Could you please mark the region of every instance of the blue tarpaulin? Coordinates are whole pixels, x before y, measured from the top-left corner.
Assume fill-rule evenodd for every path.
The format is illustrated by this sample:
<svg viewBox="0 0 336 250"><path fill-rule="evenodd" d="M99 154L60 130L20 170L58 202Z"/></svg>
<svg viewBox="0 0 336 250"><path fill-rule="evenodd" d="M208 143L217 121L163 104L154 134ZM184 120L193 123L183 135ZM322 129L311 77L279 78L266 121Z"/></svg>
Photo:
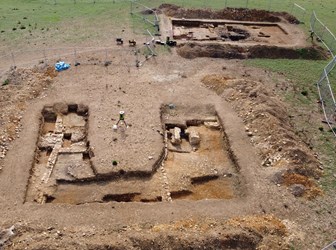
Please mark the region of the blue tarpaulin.
<svg viewBox="0 0 336 250"><path fill-rule="evenodd" d="M57 62L55 65L55 70L59 72L60 71L62 71L70 68L70 64L66 64L65 62L61 61L62 62Z"/></svg>

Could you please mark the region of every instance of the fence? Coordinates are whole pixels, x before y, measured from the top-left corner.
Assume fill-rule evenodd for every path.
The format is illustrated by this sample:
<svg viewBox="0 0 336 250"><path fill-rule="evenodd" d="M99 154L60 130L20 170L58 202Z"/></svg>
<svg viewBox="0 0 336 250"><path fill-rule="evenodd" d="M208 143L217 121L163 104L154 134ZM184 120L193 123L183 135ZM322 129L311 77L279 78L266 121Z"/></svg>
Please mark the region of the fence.
<svg viewBox="0 0 336 250"><path fill-rule="evenodd" d="M310 22L310 26L312 31L314 31L314 34L318 37L319 41L321 41L329 51L333 57L336 56L336 38L334 34L329 30L327 26L322 23L317 17L315 11L313 11Z"/></svg>
<svg viewBox="0 0 336 250"><path fill-rule="evenodd" d="M126 0L45 0L45 3L50 4L55 4L53 5L62 4L79 4L83 3L88 4L92 4L109 3L114 3L122 1L128 1Z"/></svg>
<svg viewBox="0 0 336 250"><path fill-rule="evenodd" d="M335 136L336 136L336 131L334 127L334 125L336 121L336 104L331 84L331 80L329 76L334 68L336 64L336 57L334 57L332 61L325 67L319 80L317 83L317 86L320 98L321 105L324 113L325 118L325 122L328 124Z"/></svg>
<svg viewBox="0 0 336 250"><path fill-rule="evenodd" d="M334 125L336 121L336 104L331 81L336 80L331 77L336 64L336 38L333 34L317 17L315 12L313 12L311 18L310 24L311 30L317 38L318 41L322 42L331 54L333 58L324 69L318 82L317 81L317 86L321 104L322 109L325 117L325 121L329 126L336 137L336 131Z"/></svg>
<svg viewBox="0 0 336 250"><path fill-rule="evenodd" d="M74 65L106 65L126 67L129 72L131 67L139 67L144 64L147 60L156 55L155 49L154 47L155 39L152 32L158 29L159 21L157 14L151 9L132 0L78 0L73 3L86 3L88 4L92 2L100 3L109 2L130 2L132 4L140 6L140 11L135 11L131 7L131 14L137 18L141 18L141 21L147 22L150 26L145 28L141 33L143 36L143 42L133 47L124 46L114 47L78 47L48 48L32 50L16 51L5 54L0 56L0 76L10 68L14 66L19 67L28 67L33 66L39 63L46 63L53 64L57 61L65 61ZM149 11L154 17L151 22L147 13L140 13L144 10ZM63 3L62 0L46 0L49 4L53 2L57 4Z"/></svg>
<svg viewBox="0 0 336 250"><path fill-rule="evenodd" d="M317 84L321 105L324 113L325 119L335 136L336 136L336 127L334 130L333 125L336 121L336 104L331 83L332 78L330 76L336 64L336 39L332 32L317 18L315 11L313 11L310 20L310 29L316 36L318 41L321 41L332 55L333 59L324 69L320 78ZM303 7L296 3L290 2L288 6L291 8L290 12L298 18L301 23L306 23L307 15L307 10ZM224 3L225 7L243 7L248 8L256 4L254 0L225 0ZM142 7L142 11L139 13L146 13L147 10L153 10L152 8L146 7L145 3L149 1L144 0L136 2L136 3ZM143 18L143 20L157 27L159 20L155 11L153 11L154 21L150 21L147 19ZM213 0L214 1L203 1L204 6L211 4L216 7L217 1ZM273 0L269 0L267 1L260 1L260 3L266 2L269 10L271 9ZM179 0L183 7L186 4L184 0ZM199 4L203 2L200 0L200 2L192 1L195 4ZM178 3L178 1L174 1L174 3ZM131 6L132 12L133 12L133 8ZM157 3L157 1L152 1ZM135 3L135 1L131 2Z"/></svg>
<svg viewBox="0 0 336 250"><path fill-rule="evenodd" d="M290 12L293 16L294 16L302 23L306 23L307 11L305 8L296 3L294 3L292 4L292 8Z"/></svg>
<svg viewBox="0 0 336 250"><path fill-rule="evenodd" d="M135 48L126 47L118 47L120 48L112 47L82 47L60 48L49 48L37 50L24 51L18 51L7 54L0 57L0 61L5 63L0 64L0 75L13 66L22 67L30 67L42 63L53 64L57 61L65 61L74 65L92 65L119 66L123 67L129 71L131 67L135 67L137 64L137 59L138 57Z"/></svg>
<svg viewBox="0 0 336 250"><path fill-rule="evenodd" d="M153 26L158 30L159 28L159 19L158 15L154 9L146 6L136 1L132 0L130 0L130 6L131 11L130 12L132 16L135 16L141 19L149 24ZM134 6L141 7L139 8L134 8Z"/></svg>
<svg viewBox="0 0 336 250"><path fill-rule="evenodd" d="M332 250L336 249L336 239L335 241L324 247L322 250Z"/></svg>

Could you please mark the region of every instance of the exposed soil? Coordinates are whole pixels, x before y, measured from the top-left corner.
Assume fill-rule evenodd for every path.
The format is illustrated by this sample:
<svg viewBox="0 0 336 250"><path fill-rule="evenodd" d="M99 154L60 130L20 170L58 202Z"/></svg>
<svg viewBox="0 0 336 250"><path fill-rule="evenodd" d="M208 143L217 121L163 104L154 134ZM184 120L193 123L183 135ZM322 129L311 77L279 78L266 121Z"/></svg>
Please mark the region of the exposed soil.
<svg viewBox="0 0 336 250"><path fill-rule="evenodd" d="M198 57L206 57L236 59L259 58L271 58L306 59L313 60L326 59L328 56L327 52L317 45L312 45L307 42L307 35L293 21L287 13L278 13L259 10L231 9L230 8L217 11L202 9L184 9L174 5L161 5L161 9L164 14L161 15L160 30L164 37L168 36L177 40L178 47L177 51L179 55L185 58L192 59Z"/></svg>
<svg viewBox="0 0 336 250"><path fill-rule="evenodd" d="M3 159L6 155L9 148L9 144L16 138L19 137L19 132L22 130L21 123L22 116L29 100L39 97L42 92L46 90L48 86L52 83L53 78L57 76L56 71L51 67L42 64L31 69L17 69L13 68L5 75L1 77L1 82L8 81L7 85L1 85L0 108L2 111L0 114L0 128L1 126L0 135L1 140L0 143L0 159Z"/></svg>
<svg viewBox="0 0 336 250"><path fill-rule="evenodd" d="M89 146L89 142L87 139L87 121L89 112L88 107L82 104L72 104L58 103L52 106L47 106L43 108L39 137L37 144L35 159L31 171L31 175L27 189L26 201L34 201L40 203L45 203L55 199L53 194L57 186L57 182L68 181L84 181L94 178L96 172L92 165L90 158L94 155Z"/></svg>
<svg viewBox="0 0 336 250"><path fill-rule="evenodd" d="M308 59L317 60L326 58L325 52L319 47L302 48L302 49L285 48L274 46L262 46L258 45L246 47L242 47L237 45L221 44L207 44L187 43L178 47L177 51L179 55L185 58L192 59L198 57L208 57L219 58L236 59L259 58L269 58L274 59L278 58L299 59Z"/></svg>
<svg viewBox="0 0 336 250"><path fill-rule="evenodd" d="M253 216L245 218L234 218L224 223L221 223L208 219L195 220L191 219L178 221L171 223L156 225L131 225L124 227L115 228L114 230L105 230L99 234L96 233L94 228L83 228L79 231L75 228L70 228L59 230L51 226L46 230L40 227L34 228L24 224L18 224L15 230L18 235L16 244L10 249L21 249L28 246L32 249L57 249L63 246L61 241L67 241L67 249L76 249L80 248L91 249L193 249L197 248L216 249L266 249L271 246L274 249L284 249L287 244L284 240L288 232L284 224L279 220L272 216ZM117 238L113 241L107 240L109 238ZM142 237L144 233L147 237Z"/></svg>
<svg viewBox="0 0 336 250"><path fill-rule="evenodd" d="M288 22L298 24L299 22L295 17L285 12L272 12L264 10L260 10L239 8L228 8L216 11L208 9L187 9L171 4L162 4L159 8L162 12L168 16L172 17L181 18L187 18L191 19L195 18L212 19L226 19L240 21L250 21L273 22L279 22L283 19L287 20Z"/></svg>
<svg viewBox="0 0 336 250"><path fill-rule="evenodd" d="M162 126L167 127L165 131L166 146L159 158L152 162L152 172L147 175L134 173L132 177L126 171L118 174L111 173L108 178L100 176L90 159L94 156L94 150L89 147L90 143L87 139L88 128L87 123L89 111L87 106L75 104L57 103L52 106L45 106L42 111L42 119L35 157L25 199L26 202L79 204L97 202L153 202L170 201L180 199L200 200L205 199L230 199L241 196L244 187L240 187L240 183L238 174L239 166L235 166L230 154L230 146L224 136L223 128L214 112L214 107L203 108L203 114L201 114L202 107L181 107L170 109L161 108ZM174 136L170 133L181 126L183 137L178 144L172 142ZM192 112L192 110L198 110L197 114ZM192 141L196 139L198 143ZM141 186L141 191L137 189ZM189 130L191 134L187 134Z"/></svg>
<svg viewBox="0 0 336 250"><path fill-rule="evenodd" d="M259 148L263 159L263 167L271 167L280 172L276 173L273 180L278 184L285 184L289 186L296 184L304 185L305 189L300 196L305 192L313 196L321 192L316 186L315 182L308 179L313 178L317 179L321 176L322 172L318 167L321 165L314 152L305 144L301 142L299 137L294 131L291 119L286 114L287 107L271 92L260 83L243 79L238 79L225 75L209 75L204 77L202 81L205 85L230 102L244 119L246 126L245 131L251 138L252 143Z"/></svg>
<svg viewBox="0 0 336 250"><path fill-rule="evenodd" d="M322 165L310 142L312 134L303 139L289 114L289 108L277 93L288 90L293 83L282 76L265 71L246 67L240 61L215 58L197 58L188 61L173 51L150 60L140 68L121 65L84 64L56 74L52 67L41 65L33 69L12 69L2 77L10 82L0 88L1 137L0 180L0 249L192 249L196 248L217 249L320 249L332 241L336 233L334 222L336 218L334 190L322 192L318 181L322 174ZM81 183L73 180L83 171L75 165L70 168L71 180L57 181L56 192L45 197L45 204L39 204L32 199L26 199L26 192L36 160L44 164L48 163L52 150L40 150L41 136L56 130L58 116L66 119L88 118L83 125L86 130L84 141L89 143L94 155L80 154L80 161L90 160L97 173L94 180ZM67 149L73 145L73 133L65 130L62 139L62 147ZM122 124L114 131L120 110L125 111L127 124ZM116 57L134 62L134 55L123 49ZM86 104L89 115L79 114L75 104ZM105 55L100 54L94 61L103 62ZM88 55L78 59L87 62L93 57ZM55 164L69 164L68 159L62 159ZM44 107L51 107L58 112L47 112ZM64 106L70 116L60 113ZM309 111L320 117L317 109ZM163 165L155 164L162 160L167 157ZM41 124L41 111L45 123ZM316 118L315 126L321 126ZM296 110L298 115L305 111Z"/></svg>
<svg viewBox="0 0 336 250"><path fill-rule="evenodd" d="M245 187L241 186L239 171L240 168L235 161L231 154L231 147L225 135L225 129L221 124L212 106L208 107L209 111L203 107L176 107L170 108L166 105L162 110L162 120L166 127L167 138L166 136L167 157L161 170L162 170L167 181L167 188L172 199L188 199L192 200L211 199L229 199L236 198L243 195ZM193 112L197 109L197 114ZM175 132L177 130L182 132Z"/></svg>

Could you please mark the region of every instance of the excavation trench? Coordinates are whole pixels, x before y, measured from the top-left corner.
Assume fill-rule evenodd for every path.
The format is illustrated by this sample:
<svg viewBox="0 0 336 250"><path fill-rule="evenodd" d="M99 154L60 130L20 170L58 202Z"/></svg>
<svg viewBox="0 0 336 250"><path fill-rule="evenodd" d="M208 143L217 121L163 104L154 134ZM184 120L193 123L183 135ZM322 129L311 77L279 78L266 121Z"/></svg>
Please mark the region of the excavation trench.
<svg viewBox="0 0 336 250"><path fill-rule="evenodd" d="M212 199L230 199L239 197L243 195L243 188L240 184L240 178L239 167L232 153L222 124L213 106L197 107L176 107L162 106L162 122L165 126L166 136L165 142L167 150L167 157L164 163L164 168L168 181L168 189L172 199L187 199L191 200Z"/></svg>
<svg viewBox="0 0 336 250"><path fill-rule="evenodd" d="M241 9L234 9L228 8L216 11L208 9L186 9L175 5L163 4L159 8L163 13L161 17L160 28L164 33L177 42L177 51L180 56L190 59L198 57L206 57L236 59L259 58L268 58L307 59L316 60L328 58L327 52L316 44L308 43L309 38L305 33L298 25L299 21L288 13L283 13L257 10Z"/></svg>
<svg viewBox="0 0 336 250"><path fill-rule="evenodd" d="M244 195L239 169L232 154L221 122L213 108L201 107L201 112L188 111L198 109L198 107L180 107L171 109L167 106L162 106L161 114L165 140L165 145L153 163L152 172L144 171L126 171L122 169L117 172L102 174L97 173L91 161L94 153L88 140L88 106L74 104L59 104L43 108L39 136L36 147L35 159L31 172L26 194L26 201L42 203L60 203L79 204L97 202L158 202L182 199L194 200L211 199L229 199L238 198ZM174 119L170 118L173 112Z"/></svg>

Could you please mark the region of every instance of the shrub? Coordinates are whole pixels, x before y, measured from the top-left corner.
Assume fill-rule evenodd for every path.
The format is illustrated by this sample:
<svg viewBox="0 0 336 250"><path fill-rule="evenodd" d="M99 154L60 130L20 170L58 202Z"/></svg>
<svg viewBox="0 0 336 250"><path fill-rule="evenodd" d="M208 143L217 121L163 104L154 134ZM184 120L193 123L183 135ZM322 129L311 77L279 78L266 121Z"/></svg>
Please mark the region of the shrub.
<svg viewBox="0 0 336 250"><path fill-rule="evenodd" d="M8 85L10 81L8 80L10 79L6 79L5 81L4 79L4 83L3 81L2 86L4 86Z"/></svg>

